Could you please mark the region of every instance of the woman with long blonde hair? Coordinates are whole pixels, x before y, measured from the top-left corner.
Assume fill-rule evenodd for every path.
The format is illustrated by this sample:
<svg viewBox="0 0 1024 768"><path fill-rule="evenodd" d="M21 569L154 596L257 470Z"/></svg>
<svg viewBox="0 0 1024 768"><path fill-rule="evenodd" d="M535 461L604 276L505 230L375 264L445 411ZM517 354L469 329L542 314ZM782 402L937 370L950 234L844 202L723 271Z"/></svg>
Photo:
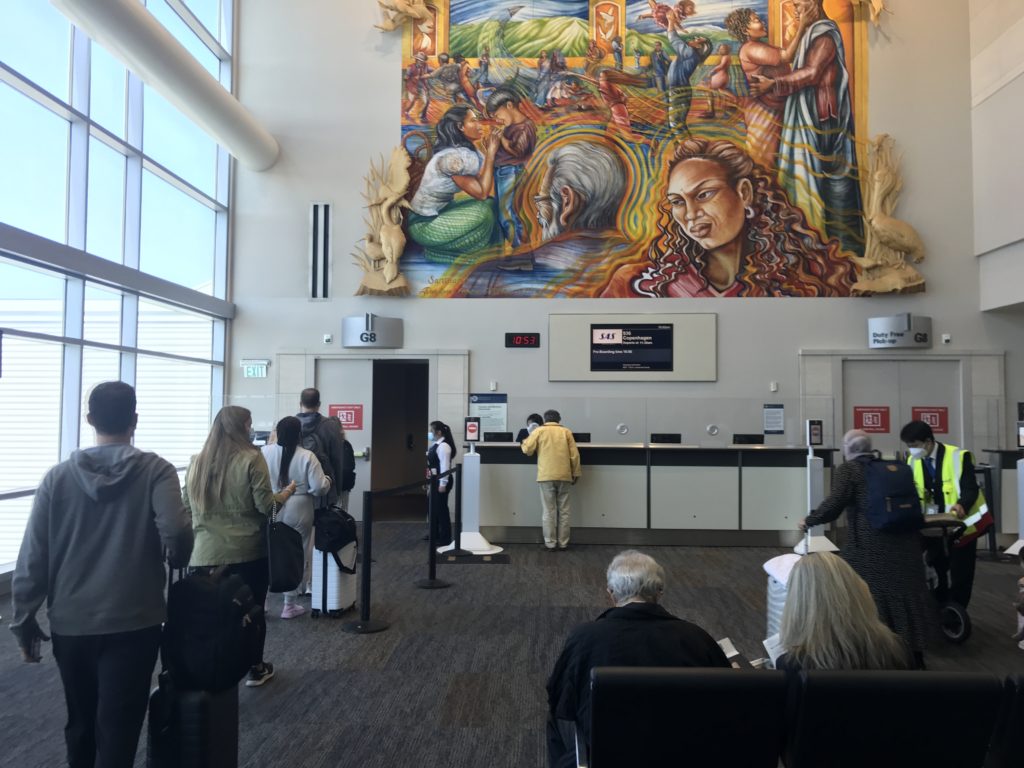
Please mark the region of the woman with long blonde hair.
<svg viewBox="0 0 1024 768"><path fill-rule="evenodd" d="M217 413L202 450L190 461L181 498L192 517L195 541L190 564L191 569L227 566L229 572L238 574L252 590L256 605L264 605L269 585L269 574L264 527L276 504L283 505L296 490L294 481L275 494L272 489L268 465L260 451L252 442L252 419L250 410L237 406L225 406ZM262 685L274 675L273 666L262 659L267 626L261 613L259 621L259 662L250 669L245 685L252 687Z"/></svg>
<svg viewBox="0 0 1024 768"><path fill-rule="evenodd" d="M786 654L778 659L776 667L790 671L803 670L907 669L912 664L908 649L897 635L880 621L876 606L867 585L843 559L832 553L823 552L804 556L795 564L788 581L788 592L780 627L780 640Z"/></svg>

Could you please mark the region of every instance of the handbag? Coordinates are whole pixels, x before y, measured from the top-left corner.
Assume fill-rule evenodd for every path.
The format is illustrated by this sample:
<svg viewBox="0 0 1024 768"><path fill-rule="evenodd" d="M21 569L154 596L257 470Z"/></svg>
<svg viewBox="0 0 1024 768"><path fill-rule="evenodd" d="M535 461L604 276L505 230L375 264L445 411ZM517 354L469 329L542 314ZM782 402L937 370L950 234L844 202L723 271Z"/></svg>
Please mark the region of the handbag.
<svg viewBox="0 0 1024 768"><path fill-rule="evenodd" d="M270 522L266 527L267 550L269 569L269 591L275 593L286 592L296 589L302 580L305 567L305 557L301 535L298 531L284 523L276 520L278 508L275 502Z"/></svg>

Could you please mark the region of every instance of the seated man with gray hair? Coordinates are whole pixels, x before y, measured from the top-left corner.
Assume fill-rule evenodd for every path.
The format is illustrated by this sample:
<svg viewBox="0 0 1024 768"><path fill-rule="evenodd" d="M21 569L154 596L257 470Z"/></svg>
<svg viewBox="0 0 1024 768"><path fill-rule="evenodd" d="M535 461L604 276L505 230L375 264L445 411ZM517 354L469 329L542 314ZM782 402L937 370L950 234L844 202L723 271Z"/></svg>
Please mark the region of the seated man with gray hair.
<svg viewBox="0 0 1024 768"><path fill-rule="evenodd" d="M586 744L590 744L590 673L592 668L610 666L731 667L725 655L713 638L700 627L672 615L657 603L664 591L665 576L663 569L651 556L629 549L615 556L607 571L607 594L613 606L595 620L576 627L570 634L547 684L549 711L547 730L549 765L553 768L576 765L572 722Z"/></svg>

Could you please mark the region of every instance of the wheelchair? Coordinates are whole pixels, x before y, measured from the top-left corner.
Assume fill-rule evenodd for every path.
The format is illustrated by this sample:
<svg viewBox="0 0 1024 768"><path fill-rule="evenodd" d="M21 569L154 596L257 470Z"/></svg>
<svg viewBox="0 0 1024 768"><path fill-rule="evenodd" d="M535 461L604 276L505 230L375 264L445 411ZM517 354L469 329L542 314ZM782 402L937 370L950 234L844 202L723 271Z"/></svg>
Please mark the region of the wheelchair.
<svg viewBox="0 0 1024 768"><path fill-rule="evenodd" d="M941 601L938 580L932 586L932 580L928 579L932 594L939 603L938 609L940 626L943 636L951 643L962 644L970 637L972 630L971 621L966 608L953 600ZM943 550L946 556L947 562L955 540L965 528L963 521L952 514L944 513L940 514L926 515L920 532L925 539L941 539ZM924 549L923 556L926 572L931 566L928 560L928 550ZM949 578L948 566L945 578Z"/></svg>

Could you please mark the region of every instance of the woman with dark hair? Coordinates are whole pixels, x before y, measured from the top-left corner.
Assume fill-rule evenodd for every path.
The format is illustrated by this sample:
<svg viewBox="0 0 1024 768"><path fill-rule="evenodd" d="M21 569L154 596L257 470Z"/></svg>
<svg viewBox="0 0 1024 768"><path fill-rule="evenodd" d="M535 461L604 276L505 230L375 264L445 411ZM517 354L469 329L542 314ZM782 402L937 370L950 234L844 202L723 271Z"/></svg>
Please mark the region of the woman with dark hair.
<svg viewBox="0 0 1024 768"><path fill-rule="evenodd" d="M526 422L527 426L520 429L516 437L516 442L520 443L539 426L543 425L544 422L543 415L532 413L527 417Z"/></svg>
<svg viewBox="0 0 1024 768"><path fill-rule="evenodd" d="M429 424L428 439L430 445L427 455L428 478L433 478L448 471L456 454L456 446L449 426L440 421L434 421ZM432 507L435 542L438 546L445 546L452 542L451 524L448 503L448 494L453 485L453 477L448 475L430 483L430 503Z"/></svg>
<svg viewBox="0 0 1024 768"><path fill-rule="evenodd" d="M430 261L449 263L462 255L475 252L500 242L495 203L491 198L494 191L493 169L495 156L500 146L501 130L494 130L485 139L481 122L475 112L467 106L452 106L436 124L433 153L411 202L407 223L408 237L424 247L425 257ZM477 151L474 141L484 140L484 152ZM459 192L465 192L469 199L454 199Z"/></svg>
<svg viewBox="0 0 1024 768"><path fill-rule="evenodd" d="M272 489L269 470L261 452L251 441L252 418L249 409L230 405L222 408L215 418L202 450L191 459L185 478L181 499L192 518L195 542L189 565L194 569L211 569L227 565L227 572L239 575L252 592L257 605L264 605L269 585L269 573L264 528L276 505L284 505L296 490L296 484L292 481L275 494ZM246 682L249 687L261 686L274 675L273 666L263 660L266 631L265 617L261 611L257 620L259 661L250 670Z"/></svg>
<svg viewBox="0 0 1024 768"><path fill-rule="evenodd" d="M275 491L293 484L296 492L279 511L277 519L298 531L302 535L303 551L308 554L314 516L314 504L313 497L325 495L331 487L330 478L325 475L319 462L314 453L300 446L302 424L298 418L289 416L280 420L276 427L277 443L260 448L269 468L272 485ZM301 582L295 590L284 593L284 605L281 615L281 619L292 619L302 614L306 611L297 601L298 597L306 591L306 584Z"/></svg>
<svg viewBox="0 0 1024 768"><path fill-rule="evenodd" d="M650 246L647 261L619 268L602 294L607 297L848 296L856 276L852 263L841 254L838 241L825 241L807 222L803 212L792 205L771 174L753 162L745 150L726 140L690 139L679 143L668 169L668 182L665 200L659 205L658 236Z"/></svg>

